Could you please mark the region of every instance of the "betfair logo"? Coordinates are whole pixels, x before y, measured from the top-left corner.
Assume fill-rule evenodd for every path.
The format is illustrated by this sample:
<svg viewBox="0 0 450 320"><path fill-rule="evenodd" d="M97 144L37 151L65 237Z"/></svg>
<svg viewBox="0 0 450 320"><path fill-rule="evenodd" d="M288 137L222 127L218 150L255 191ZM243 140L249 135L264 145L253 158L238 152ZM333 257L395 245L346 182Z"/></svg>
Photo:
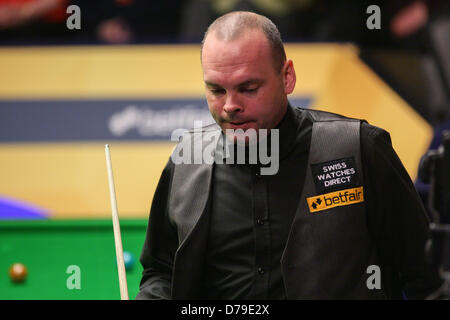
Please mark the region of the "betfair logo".
<svg viewBox="0 0 450 320"><path fill-rule="evenodd" d="M324 210L333 208L335 207L348 205L365 201L364 200L363 191L363 186L360 187L342 190L321 195L307 198L307 202L311 213Z"/></svg>

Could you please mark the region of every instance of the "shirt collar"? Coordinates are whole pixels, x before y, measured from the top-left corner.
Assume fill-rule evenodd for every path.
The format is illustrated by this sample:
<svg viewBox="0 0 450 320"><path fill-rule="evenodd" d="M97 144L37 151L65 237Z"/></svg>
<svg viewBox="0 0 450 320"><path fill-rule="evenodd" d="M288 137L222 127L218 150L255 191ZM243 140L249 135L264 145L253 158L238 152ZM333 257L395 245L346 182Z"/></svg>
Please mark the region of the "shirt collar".
<svg viewBox="0 0 450 320"><path fill-rule="evenodd" d="M294 147L296 140L299 123L296 117L292 106L288 103L287 109L285 115L276 127L276 129L279 129L279 147L280 159L285 158Z"/></svg>

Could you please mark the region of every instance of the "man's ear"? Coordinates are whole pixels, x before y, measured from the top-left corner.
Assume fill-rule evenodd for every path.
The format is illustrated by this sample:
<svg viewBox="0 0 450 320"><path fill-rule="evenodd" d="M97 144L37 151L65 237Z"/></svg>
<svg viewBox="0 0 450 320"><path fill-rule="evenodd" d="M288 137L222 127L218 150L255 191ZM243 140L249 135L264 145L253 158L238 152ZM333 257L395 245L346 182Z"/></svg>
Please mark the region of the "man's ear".
<svg viewBox="0 0 450 320"><path fill-rule="evenodd" d="M287 95L292 93L295 87L296 81L296 75L293 63L294 62L290 59L286 61L284 66L282 70L283 76L285 94Z"/></svg>

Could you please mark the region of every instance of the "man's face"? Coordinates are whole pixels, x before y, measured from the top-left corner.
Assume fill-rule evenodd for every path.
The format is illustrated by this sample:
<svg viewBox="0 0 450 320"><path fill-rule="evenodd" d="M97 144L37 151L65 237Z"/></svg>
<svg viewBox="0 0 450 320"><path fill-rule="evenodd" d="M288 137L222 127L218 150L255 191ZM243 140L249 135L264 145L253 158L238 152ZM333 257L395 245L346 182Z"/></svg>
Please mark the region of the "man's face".
<svg viewBox="0 0 450 320"><path fill-rule="evenodd" d="M249 129L272 129L279 123L284 115L287 105L287 94L291 93L295 85L295 73L292 62L288 59L281 71L275 70L274 61L269 43L262 32L258 30L247 30L242 36L232 41L223 41L216 38L215 34L209 34L204 44L202 54L202 62L207 101L212 116L224 131L228 129L241 129L245 131ZM239 141L238 136L233 137Z"/></svg>

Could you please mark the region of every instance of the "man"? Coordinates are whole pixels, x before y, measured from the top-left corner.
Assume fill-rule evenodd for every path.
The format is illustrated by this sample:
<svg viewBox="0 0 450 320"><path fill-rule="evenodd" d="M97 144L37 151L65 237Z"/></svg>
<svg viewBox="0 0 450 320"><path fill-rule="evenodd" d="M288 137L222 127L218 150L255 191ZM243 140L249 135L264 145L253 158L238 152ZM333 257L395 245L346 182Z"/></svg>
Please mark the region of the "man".
<svg viewBox="0 0 450 320"><path fill-rule="evenodd" d="M289 105L287 97L294 89L296 78L293 62L286 58L278 30L272 22L263 16L247 12L234 12L218 18L209 28L204 38L201 55L207 101L212 115L220 129L204 128L203 133L211 132L226 135L225 142L250 148L267 140L250 138L246 132L268 130L270 136L279 133L278 151L271 150L278 157L279 167L275 174L261 175L262 162L240 164L224 162L195 164L176 163L175 151L163 172L153 200L147 234L141 258L144 269L138 299L371 299L402 298L403 293L409 298L423 298L440 284L435 273L425 262L424 247L429 235L428 224L423 207L408 175L392 148L388 132L363 122L324 112L294 108ZM217 159L229 159L217 142ZM190 132L194 142L200 139Z"/></svg>

